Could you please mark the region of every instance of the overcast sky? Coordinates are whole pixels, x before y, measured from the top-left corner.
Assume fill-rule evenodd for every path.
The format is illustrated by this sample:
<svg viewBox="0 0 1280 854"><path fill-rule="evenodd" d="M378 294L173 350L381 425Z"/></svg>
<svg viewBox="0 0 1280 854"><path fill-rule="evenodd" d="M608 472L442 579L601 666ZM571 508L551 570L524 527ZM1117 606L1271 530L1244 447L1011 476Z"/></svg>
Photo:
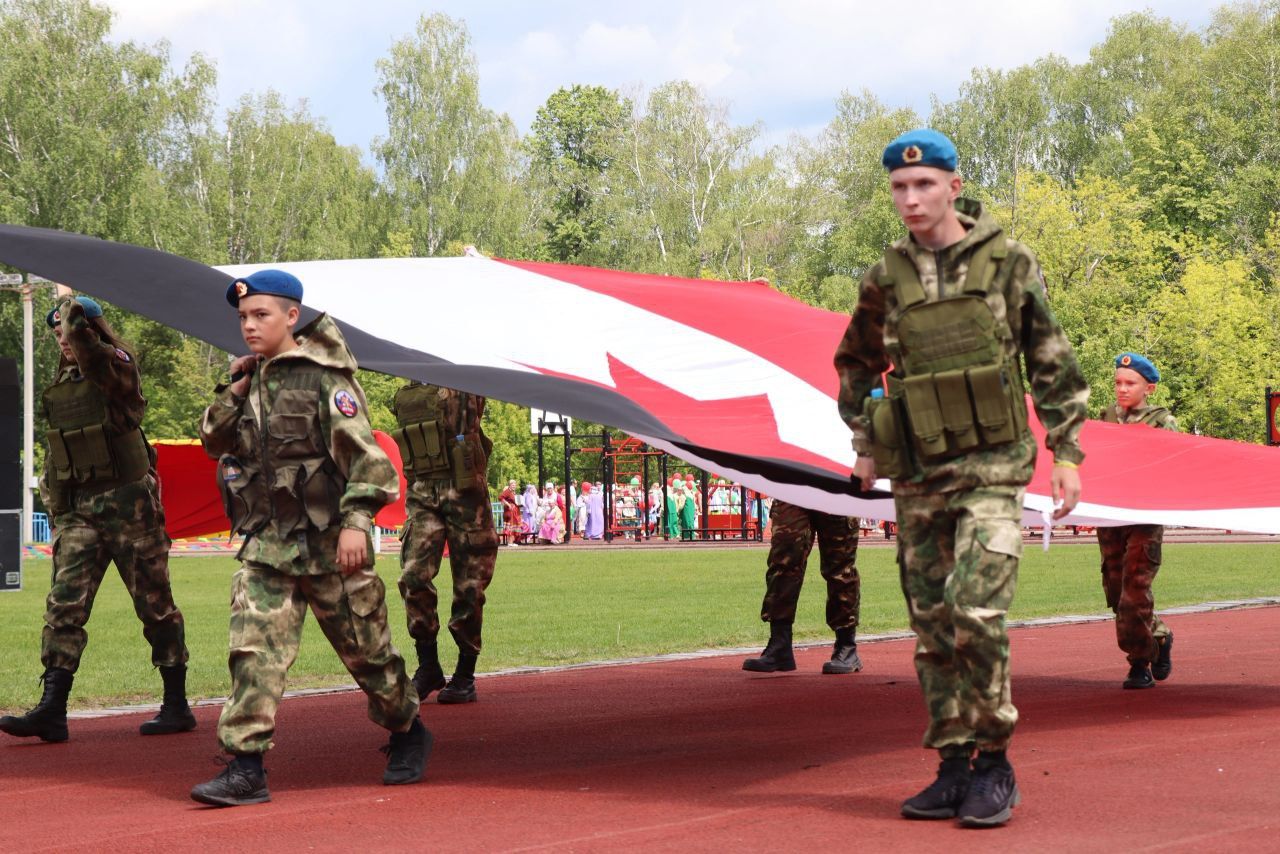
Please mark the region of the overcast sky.
<svg viewBox="0 0 1280 854"><path fill-rule="evenodd" d="M411 33L420 14L437 10L466 21L479 64L482 100L488 107L509 114L524 133L538 108L558 87L578 82L632 90L688 78L728 105L736 123L765 122L768 139L782 141L792 132L811 133L828 123L840 91L867 88L891 106L911 106L927 117L931 94L949 101L975 66L1012 68L1053 52L1079 63L1105 35L1112 17L1145 8L1199 30L1208 23L1213 4L1199 0L993 0L894 2L787 0L588 2L582 0L417 2L394 0L106 0L117 14L113 37L149 43L167 39L178 67L197 50L216 62L221 105L231 105L241 94L275 88L291 103L305 97L314 115L324 118L340 143L368 150L373 137L386 133L383 106L374 93L376 60L386 54L392 42Z"/></svg>

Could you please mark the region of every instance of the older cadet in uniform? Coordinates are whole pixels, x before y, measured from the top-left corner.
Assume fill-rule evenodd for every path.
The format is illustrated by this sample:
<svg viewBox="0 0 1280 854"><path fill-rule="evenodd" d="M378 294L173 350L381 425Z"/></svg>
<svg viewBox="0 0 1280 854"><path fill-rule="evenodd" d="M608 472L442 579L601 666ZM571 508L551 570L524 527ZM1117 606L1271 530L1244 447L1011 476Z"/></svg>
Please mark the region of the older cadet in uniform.
<svg viewBox="0 0 1280 854"><path fill-rule="evenodd" d="M1127 525L1097 528L1102 561L1102 583L1107 604L1116 614L1115 623L1118 645L1127 654L1130 670L1122 686L1127 689L1151 688L1156 680L1163 681L1171 675L1173 634L1155 612L1152 585L1161 565L1163 525ZM1176 419L1166 408L1148 405L1147 399L1160 379L1159 371L1152 362L1140 354L1128 352L1115 357L1115 383L1116 403L1103 410L1100 419L1111 423L1148 425L1159 429L1178 430Z"/></svg>
<svg viewBox="0 0 1280 854"><path fill-rule="evenodd" d="M0 717L0 730L15 736L58 742L67 740L66 702L88 637L84 629L108 564L113 560L130 594L164 684L164 700L159 714L139 727L143 735L168 734L192 730L196 725L185 695L186 651L183 616L173 601L168 566L169 541L155 473L155 452L140 431L146 405L140 390L140 374L135 358L103 320L101 307L92 298L67 298L45 318L62 351L57 382L43 393L43 405L49 424L48 455L40 486L54 525L53 574L42 635L43 697L26 715Z"/></svg>
<svg viewBox="0 0 1280 854"><path fill-rule="evenodd" d="M364 394L354 375L357 365L334 321L322 314L296 332L303 284L289 272L263 269L228 286L227 301L237 309L242 335L252 354L233 361L231 383L218 386L216 399L205 411L200 432L205 451L218 461L218 480L232 528L245 536L238 557L243 563L232 579L229 664L232 685L218 724L219 742L232 759L216 778L191 789L194 801L223 807L270 801L262 757L273 745L276 712L291 664L295 659L308 606L347 669L368 697L368 718L390 732L383 784L405 784L421 779L434 740L418 718L418 699L389 633L384 584L375 572L370 532L375 512L398 496L398 476L392 463L377 445L367 419Z"/></svg>
<svg viewBox="0 0 1280 854"><path fill-rule="evenodd" d="M822 665L823 674L848 674L862 670L855 639L860 607L860 578L855 564L860 531L858 518L835 515L807 509L779 500L775 504L771 546L767 561L766 588L760 619L770 624L770 640L760 657L743 661L743 670L758 672L792 671L796 669L792 643L792 627L808 558L816 536L819 545L821 574L827 583L826 621L835 632L835 642L831 659Z"/></svg>
<svg viewBox="0 0 1280 854"><path fill-rule="evenodd" d="M961 199L955 147L944 135L926 128L899 136L883 152L894 202L910 234L891 245L863 279L857 305L834 360L840 378L839 411L851 430L857 458L853 476L869 489L878 475L891 479L899 532L898 561L911 624L918 637L914 661L930 718L923 744L941 753L937 780L901 806L905 817L935 819L957 817L964 826L992 826L1006 823L1020 795L1006 754L1018 715L1011 701L1005 616L1012 600L1022 545L1020 523L1024 491L1033 471L1037 447L1028 427L1021 357L1034 403L1056 461L1050 487L1061 519L1079 500L1078 464L1084 459L1076 438L1087 413L1088 390L1069 343L1049 309L1039 265L1027 247L1007 238L994 220L972 201ZM889 368L887 396L872 396L881 374Z"/></svg>
<svg viewBox="0 0 1280 854"><path fill-rule="evenodd" d="M486 398L447 388L413 382L397 391L392 406L400 427L392 433L401 451L405 473L410 483L406 504L407 518L402 535L400 592L405 602L409 633L414 639L419 665L412 679L422 700L438 689L437 702L447 704L476 702L474 672L480 650L485 592L493 576L498 545L487 487L487 460L493 445L480 429ZM433 582L438 573L447 540L453 584L451 615L448 626L459 650L458 661L451 678L446 684L439 658L437 640L440 627L437 591Z"/></svg>

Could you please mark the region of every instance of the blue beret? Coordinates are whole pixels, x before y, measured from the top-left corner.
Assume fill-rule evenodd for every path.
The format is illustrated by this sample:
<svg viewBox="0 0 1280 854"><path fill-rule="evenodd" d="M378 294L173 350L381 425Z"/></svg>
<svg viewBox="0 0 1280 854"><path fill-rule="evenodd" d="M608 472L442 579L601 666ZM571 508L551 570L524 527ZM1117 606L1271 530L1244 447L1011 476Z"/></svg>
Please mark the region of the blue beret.
<svg viewBox="0 0 1280 854"><path fill-rule="evenodd" d="M237 307L240 299L247 296L270 295L283 297L301 302L303 294L303 286L298 278L287 272L276 269L265 269L235 280L227 287L226 298L230 305Z"/></svg>
<svg viewBox="0 0 1280 854"><path fill-rule="evenodd" d="M928 166L949 171L956 171L958 160L956 148L949 138L937 131L929 128L923 128L906 132L895 139L885 148L882 157L882 163L891 173L894 169L910 166Z"/></svg>
<svg viewBox="0 0 1280 854"><path fill-rule="evenodd" d="M102 317L103 313L100 305L94 300L88 297L81 296L73 298L83 307L87 319L92 319ZM48 312L46 316L46 323L51 328L56 328L61 321L58 306Z"/></svg>
<svg viewBox="0 0 1280 854"><path fill-rule="evenodd" d="M1115 368L1126 368L1137 372L1149 383L1158 383L1160 379L1160 373L1154 364L1147 358L1137 353L1127 352L1117 356L1115 360Z"/></svg>

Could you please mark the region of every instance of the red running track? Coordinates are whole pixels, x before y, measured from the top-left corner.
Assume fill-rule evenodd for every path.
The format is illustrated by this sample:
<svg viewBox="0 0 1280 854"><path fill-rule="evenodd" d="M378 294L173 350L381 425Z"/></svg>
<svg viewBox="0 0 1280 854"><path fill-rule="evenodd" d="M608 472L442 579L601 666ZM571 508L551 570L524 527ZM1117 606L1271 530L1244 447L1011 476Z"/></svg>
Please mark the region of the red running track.
<svg viewBox="0 0 1280 854"><path fill-rule="evenodd" d="M438 743L424 784L397 788L380 786L383 734L365 719L362 695L351 693L287 700L279 716L278 746L268 757L272 804L217 810L188 801L189 786L214 775L216 707L198 709L200 729L181 736L142 738L135 731L144 714L72 721L72 740L63 745L0 742L0 850L172 851L176 850L561 851L842 851L1115 850L1256 851L1280 846L1280 789L1275 782L1280 715L1280 607L1169 617L1177 637L1173 677L1150 691L1120 690L1126 667L1107 622L1013 630L1014 696L1023 716L1012 754L1024 798L1010 825L991 831L961 830L949 822L911 822L897 817L898 803L932 778L935 755L918 748L924 713L905 640L861 645L865 671L855 676L820 676L825 650L802 650L796 674L747 675L732 656L481 679L477 705L424 708Z"/></svg>

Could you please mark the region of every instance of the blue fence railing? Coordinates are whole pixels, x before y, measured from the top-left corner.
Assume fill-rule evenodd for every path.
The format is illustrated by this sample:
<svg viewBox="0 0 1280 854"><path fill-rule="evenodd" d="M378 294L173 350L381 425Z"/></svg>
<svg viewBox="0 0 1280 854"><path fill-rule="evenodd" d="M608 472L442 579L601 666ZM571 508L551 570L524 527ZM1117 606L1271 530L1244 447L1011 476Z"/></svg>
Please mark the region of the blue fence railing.
<svg viewBox="0 0 1280 854"><path fill-rule="evenodd" d="M32 512L31 537L31 541L37 543L45 543L50 541L50 529L48 515L44 513Z"/></svg>

